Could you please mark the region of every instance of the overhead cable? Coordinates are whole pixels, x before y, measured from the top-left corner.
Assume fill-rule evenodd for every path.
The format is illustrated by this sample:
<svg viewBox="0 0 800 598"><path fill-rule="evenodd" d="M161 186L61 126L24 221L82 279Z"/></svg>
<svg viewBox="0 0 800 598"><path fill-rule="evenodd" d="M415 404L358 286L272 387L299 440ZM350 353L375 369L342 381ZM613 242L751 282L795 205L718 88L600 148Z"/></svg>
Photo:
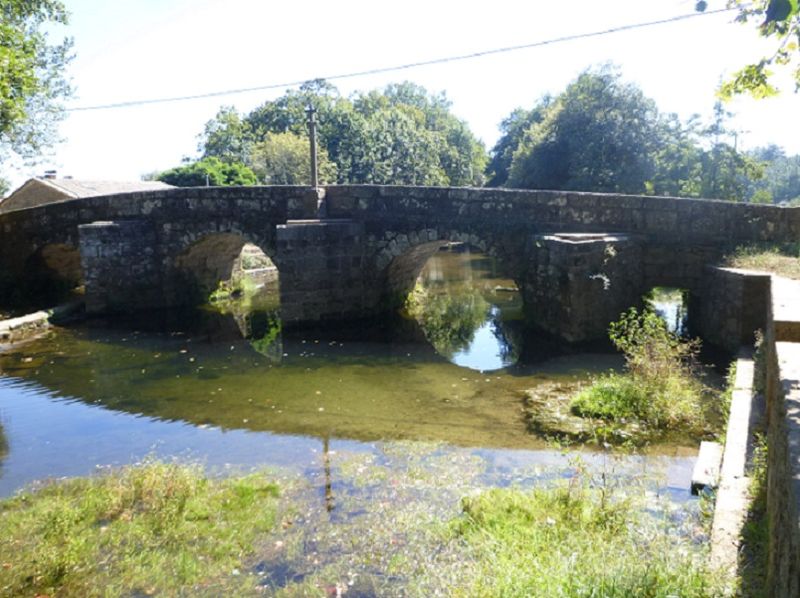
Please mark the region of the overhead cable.
<svg viewBox="0 0 800 598"><path fill-rule="evenodd" d="M663 19L619 26L597 31L563 36L529 43L486 50L465 54L425 60L397 65L309 78L293 81L188 95L134 100L104 104L70 107L66 108L67 112L74 112L113 109L164 103L194 100L259 91L295 87L312 80L320 79L328 81L366 76L406 70L427 66L450 63L545 46L608 35L627 31L673 23L690 19L738 10L734 7L686 14Z"/></svg>

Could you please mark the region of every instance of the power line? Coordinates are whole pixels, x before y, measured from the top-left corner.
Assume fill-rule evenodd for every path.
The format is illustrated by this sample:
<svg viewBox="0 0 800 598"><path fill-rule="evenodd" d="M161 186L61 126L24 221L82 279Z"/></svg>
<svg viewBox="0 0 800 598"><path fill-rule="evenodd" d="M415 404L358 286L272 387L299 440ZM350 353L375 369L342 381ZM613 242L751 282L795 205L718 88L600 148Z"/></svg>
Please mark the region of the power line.
<svg viewBox="0 0 800 598"><path fill-rule="evenodd" d="M294 87L315 79L338 80L412 69L420 67L468 60L487 56L552 45L566 42L603 36L638 29L672 23L705 16L734 11L736 7L718 9L702 12L695 12L658 20L620 26L598 31L564 36L530 43L486 50L460 55L432 59L404 64L313 78L253 87L233 89L181 96L135 100L105 104L67 108L67 112L74 112L122 108L153 104L186 101L276 89Z"/></svg>

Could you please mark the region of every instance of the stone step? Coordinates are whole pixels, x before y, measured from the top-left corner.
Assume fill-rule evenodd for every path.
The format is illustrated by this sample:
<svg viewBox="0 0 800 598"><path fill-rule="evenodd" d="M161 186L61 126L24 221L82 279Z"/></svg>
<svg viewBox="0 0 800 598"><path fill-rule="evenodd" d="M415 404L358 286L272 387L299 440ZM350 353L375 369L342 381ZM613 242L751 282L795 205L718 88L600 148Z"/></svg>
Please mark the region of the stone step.
<svg viewBox="0 0 800 598"><path fill-rule="evenodd" d="M693 469L691 484L691 494L698 495L701 491L714 489L718 486L722 459L723 450L721 444L716 442L702 441L700 447L698 457Z"/></svg>

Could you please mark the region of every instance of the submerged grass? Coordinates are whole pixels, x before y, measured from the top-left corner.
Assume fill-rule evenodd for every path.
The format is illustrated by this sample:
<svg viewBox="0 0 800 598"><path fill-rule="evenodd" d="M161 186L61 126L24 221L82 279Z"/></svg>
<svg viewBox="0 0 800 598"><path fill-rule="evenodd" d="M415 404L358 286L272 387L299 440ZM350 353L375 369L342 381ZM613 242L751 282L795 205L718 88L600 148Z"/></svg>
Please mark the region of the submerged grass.
<svg viewBox="0 0 800 598"><path fill-rule="evenodd" d="M4 531L0 548L0 596L48 595L67 596L162 595L196 595L213 587L222 592L239 591L253 583L249 576L237 574L243 560L251 553L256 536L273 528L277 488L260 474L214 481L205 477L199 467L153 462L109 471L98 476L49 483L0 502L0 528Z"/></svg>
<svg viewBox="0 0 800 598"><path fill-rule="evenodd" d="M640 500L629 496L615 496L602 487L594 487L581 483L570 483L554 488L529 491L494 489L463 501L464 516L454 524L453 534L467 543L476 561L471 568L475 572L467 587L458 590L454 595L519 597L536 596L586 597L697 598L721 595L719 580L708 568L705 549L676 537L669 516L655 517L644 510Z"/></svg>

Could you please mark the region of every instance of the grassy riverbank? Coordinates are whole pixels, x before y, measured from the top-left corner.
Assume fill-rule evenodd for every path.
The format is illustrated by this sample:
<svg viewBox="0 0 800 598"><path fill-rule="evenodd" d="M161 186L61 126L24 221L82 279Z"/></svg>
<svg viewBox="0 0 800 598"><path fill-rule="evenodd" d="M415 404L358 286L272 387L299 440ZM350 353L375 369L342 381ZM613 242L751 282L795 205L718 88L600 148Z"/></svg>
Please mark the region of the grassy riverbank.
<svg viewBox="0 0 800 598"><path fill-rule="evenodd" d="M759 245L740 247L733 253L725 257L723 261L725 266L744 269L765 271L789 278L800 279L800 242L782 245Z"/></svg>
<svg viewBox="0 0 800 598"><path fill-rule="evenodd" d="M0 527L4 535L0 547L0 596L130 596L198 594L236 595L255 586L253 578L242 571L244 559L252 553L256 536L273 528L277 487L260 475L221 480L207 479L198 467L156 463L113 470L98 476L49 483L0 502Z"/></svg>
<svg viewBox="0 0 800 598"><path fill-rule="evenodd" d="M271 595L288 597L346 595L471 596L590 596L697 597L716 596L716 578L705 568L705 529L694 510L677 508L647 476L617 470L613 459L599 470L573 460L569 480L560 482L544 473L534 489L477 489L485 472L473 455L461 463L431 447L416 456L409 445L395 456L408 462L404 473L362 454L336 454L338 484L330 498L321 501L314 487L287 481L285 497L278 499L275 485L258 475L211 481L193 467L156 463L110 471L102 475L46 484L40 489L0 502L0 526L5 533L0 549L0 596L242 596ZM360 495L369 496L371 506L365 510Z"/></svg>

